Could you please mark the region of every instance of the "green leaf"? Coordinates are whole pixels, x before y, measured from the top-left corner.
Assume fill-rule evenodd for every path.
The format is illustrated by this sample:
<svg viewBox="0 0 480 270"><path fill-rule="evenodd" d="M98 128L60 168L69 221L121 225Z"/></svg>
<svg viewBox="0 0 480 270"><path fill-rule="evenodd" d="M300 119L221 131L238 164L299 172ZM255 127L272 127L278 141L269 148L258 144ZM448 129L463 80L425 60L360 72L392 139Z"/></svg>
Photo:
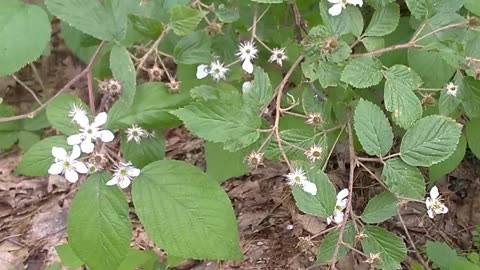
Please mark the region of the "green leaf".
<svg viewBox="0 0 480 270"><path fill-rule="evenodd" d="M317 187L317 193L315 196L303 191L302 187L294 186L292 188L292 192L296 202L297 207L303 212L310 215L326 218L332 215L334 211L336 202L336 190L328 178L328 176L322 171L321 166L312 166L309 164L305 163L304 169L308 180L314 183Z"/></svg>
<svg viewBox="0 0 480 270"><path fill-rule="evenodd" d="M240 99L240 95L237 89L233 86L229 84L223 83L217 83L215 87L207 85L201 85L194 88L190 91L191 96L195 99L201 99L205 100L214 99L220 99L224 100L233 99Z"/></svg>
<svg viewBox="0 0 480 270"><path fill-rule="evenodd" d="M63 268L61 264L53 264L51 265L44 269L47 270L62 270Z"/></svg>
<svg viewBox="0 0 480 270"><path fill-rule="evenodd" d="M380 83L383 77L382 72L382 64L377 58L367 57L363 57L352 60L345 68L341 76L342 81L351 85L357 88L365 88L370 87L376 85Z"/></svg>
<svg viewBox="0 0 480 270"><path fill-rule="evenodd" d="M52 147L62 147L69 151L73 148L67 144L66 137L62 136L52 136L54 137L49 137L39 142L34 145L24 154L20 163L17 168L17 173L29 176L35 176L39 177L48 175L48 170L51 165L54 161L54 157L52 155Z"/></svg>
<svg viewBox="0 0 480 270"><path fill-rule="evenodd" d="M39 6L33 5L27 5L20 1L12 0L4 0L1 5L0 14L0 40L2 40L0 46L0 77L14 73L27 64L40 57L50 41L51 25L46 13Z"/></svg>
<svg viewBox="0 0 480 270"><path fill-rule="evenodd" d="M423 200L425 192L425 183L422 175L418 169L405 163L399 158L391 159L386 161L383 169L382 176L383 180L390 191L396 195L408 199L419 200Z"/></svg>
<svg viewBox="0 0 480 270"><path fill-rule="evenodd" d="M244 99L245 103L251 106L256 109L258 109L266 105L271 101L273 96L273 92L269 77L260 67L256 67L254 71L254 79L252 83L250 91L244 94Z"/></svg>
<svg viewBox="0 0 480 270"><path fill-rule="evenodd" d="M107 173L97 173L90 176L83 184L73 200L69 214L67 231L70 245L79 258L91 269L115 269L119 266L129 250L132 229L129 218L129 209L127 201L123 194L118 188L107 186L105 184L112 176Z"/></svg>
<svg viewBox="0 0 480 270"><path fill-rule="evenodd" d="M177 5L173 7L170 11L170 19L169 26L173 29L174 33L180 36L186 35L194 31L201 20L205 14L205 12L194 9L184 6Z"/></svg>
<svg viewBox="0 0 480 270"><path fill-rule="evenodd" d="M446 90L442 90L438 101L438 105L439 113L440 115L449 116L453 114L461 103L461 101L458 97L454 96L448 95Z"/></svg>
<svg viewBox="0 0 480 270"><path fill-rule="evenodd" d="M364 150L370 155L375 155L381 157L387 154L390 150L393 144L393 134L392 129L387 119L381 109L376 105L368 101L361 99L358 104L355 110L354 121L354 127L359 140Z"/></svg>
<svg viewBox="0 0 480 270"><path fill-rule="evenodd" d="M127 1L121 0L112 0L103 5L97 0L47 0L46 5L49 11L54 15L81 31L98 39L107 41L120 40L125 36L127 27Z"/></svg>
<svg viewBox="0 0 480 270"><path fill-rule="evenodd" d="M330 264L332 261L334 252L339 240L339 230L335 229L327 234L323 240L322 239L321 245L317 253L317 262L321 264ZM355 236L355 231L353 226L351 222L346 222L345 229L343 237L343 242L351 246L355 245L354 244ZM350 250L344 246L342 244L337 254L336 261L337 261L347 255Z"/></svg>
<svg viewBox="0 0 480 270"><path fill-rule="evenodd" d="M250 0L253 2L261 3L274 4L285 2L287 0Z"/></svg>
<svg viewBox="0 0 480 270"><path fill-rule="evenodd" d="M126 136L123 136L122 142L120 148L125 160L132 162L135 167L140 169L153 162L163 159L165 156L165 139L162 132L156 132L155 137L143 138L140 143L136 143L134 139L127 143Z"/></svg>
<svg viewBox="0 0 480 270"><path fill-rule="evenodd" d="M13 147L18 140L19 134L19 132L15 131L0 131L0 150L7 150Z"/></svg>
<svg viewBox="0 0 480 270"><path fill-rule="evenodd" d="M121 98L128 106L132 103L135 95L136 89L136 73L134 65L126 48L120 45L115 45L112 49L110 53L110 68L112 72L115 79L120 83L122 87L121 94Z"/></svg>
<svg viewBox="0 0 480 270"><path fill-rule="evenodd" d="M78 97L70 94L61 94L54 99L49 105L46 110L47 117L53 128L57 130L66 135L78 134L80 126L72 120L69 114L72 109L74 105L81 106L88 114L89 112L88 106L83 103Z"/></svg>
<svg viewBox="0 0 480 270"><path fill-rule="evenodd" d="M429 173L430 183L434 183L442 177L452 172L459 166L463 159L465 155L466 149L466 145L467 145L465 136L462 134L456 149L450 157L443 161L434 165L429 168ZM468 133L468 122L466 128ZM475 133L478 134L480 133ZM479 140L474 140L477 141Z"/></svg>
<svg viewBox="0 0 480 270"><path fill-rule="evenodd" d="M260 128L261 123L260 118L248 108L242 106L240 102L234 100L230 101L225 101L221 103L215 100L206 100L208 101L198 102L181 109L171 112L180 118L191 132L197 136L209 141L225 143L226 149L234 151L250 145L257 141L260 133L256 130Z"/></svg>
<svg viewBox="0 0 480 270"><path fill-rule="evenodd" d="M143 169L139 177L133 182L132 195L137 214L150 238L161 248L167 251L171 255L186 258L224 260L238 260L242 258L238 240L237 227L233 210L229 199L220 186L207 175L191 165L184 162L163 160L152 163Z"/></svg>
<svg viewBox="0 0 480 270"><path fill-rule="evenodd" d="M461 97L463 107L467 116L473 118L480 117L480 82L471 77L464 77L464 78L458 89Z"/></svg>
<svg viewBox="0 0 480 270"><path fill-rule="evenodd" d="M453 1L449 0L407 0L406 3L409 9L414 17L419 20L431 17L437 13L453 13L460 9L463 6L464 0Z"/></svg>
<svg viewBox="0 0 480 270"><path fill-rule="evenodd" d="M399 5L395 3L391 3L376 10L374 13L369 25L366 30L365 33L366 36L370 36L381 37L389 34L393 32L397 27L399 23L400 15L400 10Z"/></svg>
<svg viewBox="0 0 480 270"><path fill-rule="evenodd" d="M67 267L75 268L79 268L80 267L84 264L82 260L77 257L77 256L69 244L63 244L65 245L56 246L55 249L62 262L63 265Z"/></svg>
<svg viewBox="0 0 480 270"><path fill-rule="evenodd" d="M470 149L476 157L480 159L480 141L478 135L479 137L480 131L480 118L474 118L467 122L466 127L465 125L466 133L466 138L468 142L468 145Z"/></svg>
<svg viewBox="0 0 480 270"><path fill-rule="evenodd" d="M15 131L19 129L20 127L20 122L18 121L12 121L8 122L0 123L0 131ZM0 104L0 117L10 117L15 115L15 111L14 108L5 104Z"/></svg>
<svg viewBox="0 0 480 270"><path fill-rule="evenodd" d="M32 146L41 140L40 135L39 135L36 133L25 131L22 131L18 132L18 144L21 149L25 151L26 151Z"/></svg>
<svg viewBox="0 0 480 270"><path fill-rule="evenodd" d="M217 17L221 22L226 23L232 23L240 19L239 8L237 7L227 7L223 4L220 4L214 11ZM276 0L279 1L284 1L282 0Z"/></svg>
<svg viewBox="0 0 480 270"><path fill-rule="evenodd" d="M368 203L361 216L362 220L367 223L379 223L384 221L395 215L397 212L397 200L395 196L388 192L382 192L371 199Z"/></svg>
<svg viewBox="0 0 480 270"><path fill-rule="evenodd" d="M385 39L380 37L367 37L362 40L362 42L363 44L367 50L369 52L385 48Z"/></svg>
<svg viewBox="0 0 480 270"><path fill-rule="evenodd" d="M387 110L393 113L392 118L402 128L407 129L411 127L418 119L422 117L423 109L420 101L414 93L413 91L418 87L415 78L418 76L409 68L402 65L396 65L385 71L385 76L386 80L385 84L384 97L385 106Z"/></svg>
<svg viewBox="0 0 480 270"><path fill-rule="evenodd" d="M449 81L452 76L455 72L456 68L451 66L442 56L441 52L421 50L415 50L413 49L408 51L408 61L409 65L422 79L424 83L423 87L428 88L443 88Z"/></svg>
<svg viewBox="0 0 480 270"><path fill-rule="evenodd" d="M173 55L176 63L187 64L192 64L209 63L211 58L211 39L205 31L198 31L191 33L179 40L174 49Z"/></svg>
<svg viewBox="0 0 480 270"><path fill-rule="evenodd" d="M153 251L147 250L143 250L143 251L130 248L125 258L117 269L118 270L129 270L136 269L140 268L144 270L154 270L155 265L159 260L158 256Z"/></svg>
<svg viewBox="0 0 480 270"><path fill-rule="evenodd" d="M35 116L36 117L24 119L22 125L22 129L28 131L39 131L45 128L47 128L51 126L51 125L47 117L46 112L47 111L43 110Z"/></svg>
<svg viewBox="0 0 480 270"><path fill-rule="evenodd" d="M405 245L402 239L396 235L383 229L379 227L373 226L365 226L363 233L367 236L362 239L361 243L363 250L364 254L378 254L382 261L381 268L385 270L394 270L401 269L400 263L405 259L407 254L407 250Z"/></svg>
<svg viewBox="0 0 480 270"><path fill-rule="evenodd" d="M480 2L479 2L475 0L465 0L465 4L464 5L466 9L473 13L477 16L480 16Z"/></svg>
<svg viewBox="0 0 480 270"><path fill-rule="evenodd" d="M402 140L400 148L400 155L403 161L410 165L427 167L440 162L448 158L455 150L460 137L462 126L449 118L441 116L428 116L417 121L413 127L407 131Z"/></svg>
<svg viewBox="0 0 480 270"><path fill-rule="evenodd" d="M455 250L451 249L446 243L441 243L437 242L427 241L426 246L426 252L429 260L433 262L436 266L442 269L450 269L449 266L452 261L456 260L458 256Z"/></svg>
<svg viewBox="0 0 480 270"><path fill-rule="evenodd" d="M235 152L231 152L224 150L224 145L217 143L206 142L204 146L205 148L206 172L211 178L219 182L221 182L230 178L242 176L249 171L244 161L245 159L245 154L239 151Z"/></svg>
<svg viewBox="0 0 480 270"><path fill-rule="evenodd" d="M361 13L357 7L349 6L343 10L341 14L337 16L331 16L328 12L329 7L330 9L330 4L325 1L320 1L320 13L322 20L332 34L340 36L341 35L350 33L356 36L360 36L362 32L364 26L363 17Z"/></svg>

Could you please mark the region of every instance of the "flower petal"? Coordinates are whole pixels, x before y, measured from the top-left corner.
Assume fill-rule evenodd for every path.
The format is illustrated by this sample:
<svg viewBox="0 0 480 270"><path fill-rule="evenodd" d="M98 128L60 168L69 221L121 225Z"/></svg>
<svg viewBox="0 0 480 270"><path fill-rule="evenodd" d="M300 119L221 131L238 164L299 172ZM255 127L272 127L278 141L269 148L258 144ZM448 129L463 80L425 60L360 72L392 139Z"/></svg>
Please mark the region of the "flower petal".
<svg viewBox="0 0 480 270"><path fill-rule="evenodd" d="M333 4L336 4L341 3L341 0L329 0L327 1Z"/></svg>
<svg viewBox="0 0 480 270"><path fill-rule="evenodd" d="M77 145L81 143L82 143L83 138L82 134L74 134L76 135L72 135L67 138L67 143L70 145Z"/></svg>
<svg viewBox="0 0 480 270"><path fill-rule="evenodd" d="M439 209L439 213L444 214L448 213L448 209L445 205L441 205L443 206Z"/></svg>
<svg viewBox="0 0 480 270"><path fill-rule="evenodd" d="M133 168L133 167L129 169L127 173L130 177L136 177L140 174L140 170L136 168Z"/></svg>
<svg viewBox="0 0 480 270"><path fill-rule="evenodd" d="M242 86L242 90L243 94L247 94L251 89L252 87L252 83L249 81L247 81L243 83Z"/></svg>
<svg viewBox="0 0 480 270"><path fill-rule="evenodd" d="M72 165L78 173L86 174L89 171L86 165L82 162L76 161L78 162L74 162Z"/></svg>
<svg viewBox="0 0 480 270"><path fill-rule="evenodd" d="M344 217L344 213L341 211L335 211L334 216L334 222L337 224L341 224L343 221Z"/></svg>
<svg viewBox="0 0 480 270"><path fill-rule="evenodd" d="M330 217L327 217L327 225L330 225L332 221L332 216L328 216Z"/></svg>
<svg viewBox="0 0 480 270"><path fill-rule="evenodd" d="M357 5L361 7L363 6L363 0L347 0L347 2L348 4Z"/></svg>
<svg viewBox="0 0 480 270"><path fill-rule="evenodd" d="M65 176L66 180L72 183L73 183L77 182L79 177L78 178L78 174L75 170L71 169L67 169L65 173Z"/></svg>
<svg viewBox="0 0 480 270"><path fill-rule="evenodd" d="M63 169L63 168L62 164L58 163L55 163L51 165L48 171L49 174L54 175L58 175L62 173Z"/></svg>
<svg viewBox="0 0 480 270"><path fill-rule="evenodd" d="M337 206L342 207L340 208L345 209L347 205L348 200L346 197L345 199L338 201L337 202Z"/></svg>
<svg viewBox="0 0 480 270"><path fill-rule="evenodd" d="M196 75L197 79L202 79L208 76L209 74L208 69L208 65L202 64L198 66L197 69Z"/></svg>
<svg viewBox="0 0 480 270"><path fill-rule="evenodd" d="M430 198L426 198L425 202L427 210L428 208L429 210L432 204L433 204L433 200Z"/></svg>
<svg viewBox="0 0 480 270"><path fill-rule="evenodd" d="M118 177L114 177L105 184L108 186L112 186L118 184L118 179L119 181Z"/></svg>
<svg viewBox="0 0 480 270"><path fill-rule="evenodd" d="M113 133L111 131L107 130L103 130L99 132L99 136L102 142L109 142L113 141L115 137Z"/></svg>
<svg viewBox="0 0 480 270"><path fill-rule="evenodd" d="M89 119L87 115L82 113L76 113L72 120L76 122L76 123L82 127L87 127L89 124Z"/></svg>
<svg viewBox="0 0 480 270"><path fill-rule="evenodd" d="M95 118L92 124L90 125L93 127L99 127L103 125L107 122L107 117L108 117L106 112L100 112Z"/></svg>
<svg viewBox="0 0 480 270"><path fill-rule="evenodd" d="M94 144L91 140L87 139L82 142L80 146L83 153L92 153L94 149Z"/></svg>
<svg viewBox="0 0 480 270"><path fill-rule="evenodd" d="M435 215L434 214L432 209L429 209L427 212L428 216L432 219L433 219Z"/></svg>
<svg viewBox="0 0 480 270"><path fill-rule="evenodd" d="M75 160L79 158L81 154L81 150L79 146L78 145L74 145L70 157L71 160Z"/></svg>
<svg viewBox="0 0 480 270"><path fill-rule="evenodd" d="M131 181L128 177L125 177L121 179L120 180L118 183L119 187L123 189L127 188L130 185Z"/></svg>
<svg viewBox="0 0 480 270"><path fill-rule="evenodd" d="M61 147L52 147L52 155L56 158L60 160L66 160L68 157L67 153L65 149Z"/></svg>
<svg viewBox="0 0 480 270"><path fill-rule="evenodd" d="M337 195L337 201L343 200L343 199L347 198L349 194L349 190L345 188L346 189L342 189Z"/></svg>
<svg viewBox="0 0 480 270"><path fill-rule="evenodd" d="M430 197L434 200L438 198L439 196L439 192L437 187L435 186L433 187L432 188L430 192Z"/></svg>
<svg viewBox="0 0 480 270"><path fill-rule="evenodd" d="M302 189L306 192L309 193L314 196L317 194L317 186L313 183L309 181L303 181L302 185Z"/></svg>
<svg viewBox="0 0 480 270"><path fill-rule="evenodd" d="M338 4L334 4L328 11L331 16L338 16L342 11L343 7L341 3L336 3Z"/></svg>
<svg viewBox="0 0 480 270"><path fill-rule="evenodd" d="M246 72L250 74L254 73L253 72L254 67L253 66L252 62L248 59L246 59L242 64L242 69Z"/></svg>

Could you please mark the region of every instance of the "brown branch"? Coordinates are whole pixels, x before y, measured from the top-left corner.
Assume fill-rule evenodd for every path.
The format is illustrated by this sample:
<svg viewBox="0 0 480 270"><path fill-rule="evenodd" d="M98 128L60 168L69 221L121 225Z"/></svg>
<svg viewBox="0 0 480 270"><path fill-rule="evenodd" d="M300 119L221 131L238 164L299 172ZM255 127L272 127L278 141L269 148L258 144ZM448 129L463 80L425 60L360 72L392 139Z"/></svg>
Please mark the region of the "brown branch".
<svg viewBox="0 0 480 270"><path fill-rule="evenodd" d="M379 56L387 52L406 49L422 48L424 47L411 42L409 42L404 44L395 45L370 52L358 54L353 54L349 57L354 58L356 58L372 56Z"/></svg>
<svg viewBox="0 0 480 270"><path fill-rule="evenodd" d="M428 265L423 258L417 249L413 240L411 237L407 227L406 226L401 215L399 211L397 212L397 216L398 216L402 226L409 241L415 253L417 258L424 267L426 269L430 269Z"/></svg>
<svg viewBox="0 0 480 270"><path fill-rule="evenodd" d="M102 41L95 52L91 59L86 68L72 79L61 89L52 97L35 110L29 113L14 116L10 117L6 117L0 118L0 123L5 122L14 121L23 119L32 118L39 113L45 109L54 99L62 93L67 90L75 83L89 72L90 72L102 48L105 43L106 42Z"/></svg>
<svg viewBox="0 0 480 270"><path fill-rule="evenodd" d="M142 57L137 67L136 73L138 74L139 70L143 68L144 65L151 53L157 50L157 48L162 40L165 38L168 33L170 29L167 25L163 30L159 37L155 41L149 49Z"/></svg>
<svg viewBox="0 0 480 270"><path fill-rule="evenodd" d="M12 78L24 88L32 95L36 102L40 105L42 105L42 103L36 94L35 91L28 86L22 81L17 77L14 75L12 75Z"/></svg>

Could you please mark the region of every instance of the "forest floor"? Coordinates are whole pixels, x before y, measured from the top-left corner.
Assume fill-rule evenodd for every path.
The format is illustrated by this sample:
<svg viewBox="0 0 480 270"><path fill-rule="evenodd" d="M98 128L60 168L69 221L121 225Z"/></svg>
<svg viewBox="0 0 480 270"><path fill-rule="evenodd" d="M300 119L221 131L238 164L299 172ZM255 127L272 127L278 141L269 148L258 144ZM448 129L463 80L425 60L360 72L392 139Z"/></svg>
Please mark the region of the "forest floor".
<svg viewBox="0 0 480 270"><path fill-rule="evenodd" d="M268 164L244 176L225 181L222 185L230 197L236 213L244 258L244 262L236 263L198 262L188 261L178 269L210 270L219 269L328 269L322 266L315 266L316 251L328 229L326 220L302 214L296 207L283 175L287 174L286 167L281 164ZM15 169L22 156L21 150L15 149L0 154L0 270L24 269L37 270L59 260L54 247L66 242L66 222L71 201L84 179L75 184L71 184L56 176L33 178L16 175ZM418 261L415 250L421 253L426 240L436 240L446 242L451 246L466 252L473 249L472 233L480 222L480 203L479 162L469 154L457 170L438 183L450 212L433 220L429 219L424 205L420 203L410 203L400 208L403 220L415 246L412 246L398 217L380 224L403 237L408 246L409 256L404 269L412 262ZM48 55L35 62L41 82L35 77L32 69L28 66L18 73L18 78L41 96L48 97L81 71L83 65L63 46L61 38L54 38ZM167 147L167 158L184 160L204 169L205 165L203 146L203 141L190 135L183 127L166 131ZM11 77L0 78L0 96L4 97L6 103L15 105L19 112L27 112L34 102L28 92ZM336 147L326 171L338 190L347 186L348 178L348 146L340 144ZM383 189L368 173L359 168L356 172L355 179L353 209L364 209L367 200ZM162 252L150 242L139 222L134 222L133 247L155 250L162 258ZM370 269L354 252L337 263L337 268L343 270ZM69 92L86 99L86 81L78 81ZM380 178L381 168L369 164L369 168ZM45 134L52 134L51 130Z"/></svg>

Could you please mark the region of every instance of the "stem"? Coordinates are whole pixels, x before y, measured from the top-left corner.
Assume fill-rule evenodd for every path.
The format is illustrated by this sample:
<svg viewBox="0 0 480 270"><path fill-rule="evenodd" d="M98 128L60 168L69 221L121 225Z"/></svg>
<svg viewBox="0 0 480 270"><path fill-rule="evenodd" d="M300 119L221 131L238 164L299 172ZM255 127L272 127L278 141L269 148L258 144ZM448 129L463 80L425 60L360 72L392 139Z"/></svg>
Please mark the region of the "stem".
<svg viewBox="0 0 480 270"><path fill-rule="evenodd" d="M382 160L386 160L391 159L395 157L399 157L400 155L400 153L396 153L392 154L383 158Z"/></svg>
<svg viewBox="0 0 480 270"><path fill-rule="evenodd" d="M424 47L413 43L409 42L404 44L395 45L381 49L375 51L364 53L351 55L351 58L357 58L371 56L379 56L387 52L388 52L405 49L423 48Z"/></svg>
<svg viewBox="0 0 480 270"><path fill-rule="evenodd" d="M425 268L426 269L430 269L428 265L424 260L421 255L418 251L413 240L410 235L408 230L399 211L398 210L397 214L407 237L415 253L417 258Z"/></svg>
<svg viewBox="0 0 480 270"><path fill-rule="evenodd" d="M255 40L257 41L265 48L270 52L273 53L273 50L267 45L259 38L256 36L254 36Z"/></svg>
<svg viewBox="0 0 480 270"><path fill-rule="evenodd" d="M39 84L40 84L42 90L45 95L47 91L43 82L43 81L40 76L38 70L37 70L35 65L33 64L35 63L30 63L30 67L32 68L34 75Z"/></svg>
<svg viewBox="0 0 480 270"><path fill-rule="evenodd" d="M10 117L6 117L0 118L0 122L6 122L19 120L28 118L32 118L43 110L58 96L65 91L69 89L75 83L79 80L89 72L91 71L93 65L98 57L100 51L105 43L103 40L98 46L96 51L90 60L86 68L72 79L61 89L52 97L35 110L29 113L14 116Z"/></svg>
<svg viewBox="0 0 480 270"><path fill-rule="evenodd" d="M256 36L257 19L257 15L258 7L255 3L254 14L254 16L252 26L252 30L250 42L253 43L254 40Z"/></svg>
<svg viewBox="0 0 480 270"><path fill-rule="evenodd" d="M139 70L140 70L143 66L147 60L150 54L155 51L160 43L165 37L168 33L170 29L169 30L169 26L166 26L160 35L157 39L152 45L146 53L141 58L136 71L138 75Z"/></svg>
<svg viewBox="0 0 480 270"><path fill-rule="evenodd" d="M33 90L23 82L20 80L14 75L12 75L12 78L24 88L30 93L39 105L42 105L42 103L34 91L35 90Z"/></svg>
<svg viewBox="0 0 480 270"><path fill-rule="evenodd" d="M341 130L337 136L332 147L331 148L322 168L322 171L325 171L326 167L331 156L339 140L339 139L343 132L345 128L345 125L343 125Z"/></svg>
<svg viewBox="0 0 480 270"><path fill-rule="evenodd" d="M282 109L280 110L283 114L290 115L301 118L308 119L309 117L302 114L298 114L298 113L291 112L285 109Z"/></svg>
<svg viewBox="0 0 480 270"><path fill-rule="evenodd" d="M425 38L440 32L443 31L453 28L466 26L466 23L464 22L461 23L453 24L442 27L435 30L420 37L414 40L414 42L417 42Z"/></svg>

